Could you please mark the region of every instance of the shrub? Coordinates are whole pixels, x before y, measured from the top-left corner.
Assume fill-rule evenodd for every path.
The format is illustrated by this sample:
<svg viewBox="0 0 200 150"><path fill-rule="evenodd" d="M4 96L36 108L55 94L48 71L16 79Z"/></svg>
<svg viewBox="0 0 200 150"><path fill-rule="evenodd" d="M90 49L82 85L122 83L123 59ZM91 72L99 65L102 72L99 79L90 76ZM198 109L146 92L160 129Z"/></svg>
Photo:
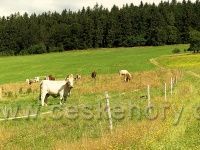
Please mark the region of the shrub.
<svg viewBox="0 0 200 150"><path fill-rule="evenodd" d="M28 53L31 54L39 54L46 53L47 52L46 45L45 47L44 43L42 43L34 45L29 48L28 49Z"/></svg>
<svg viewBox="0 0 200 150"><path fill-rule="evenodd" d="M51 47L49 50L49 52L60 52L64 51L64 49L59 47Z"/></svg>
<svg viewBox="0 0 200 150"><path fill-rule="evenodd" d="M190 49L189 47L188 51L193 51L195 54L195 52L199 52L200 50L200 31L195 30L191 30L193 31L190 31Z"/></svg>
<svg viewBox="0 0 200 150"><path fill-rule="evenodd" d="M3 50L5 51L0 51L0 55L3 56L13 56L14 55L14 51L10 50Z"/></svg>
<svg viewBox="0 0 200 150"><path fill-rule="evenodd" d="M128 37L124 40L122 44L123 44L123 46L127 47L140 46L144 46L146 43L146 39L142 36L130 36Z"/></svg>
<svg viewBox="0 0 200 150"><path fill-rule="evenodd" d="M19 53L19 55L26 55L31 54L26 50L21 50Z"/></svg>
<svg viewBox="0 0 200 150"><path fill-rule="evenodd" d="M177 54L175 53L180 53L182 51L180 49L176 48L172 50L172 53Z"/></svg>
<svg viewBox="0 0 200 150"><path fill-rule="evenodd" d="M49 47L49 52L60 52L64 51L64 48L62 43L58 43L57 46L53 47Z"/></svg>
<svg viewBox="0 0 200 150"><path fill-rule="evenodd" d="M59 52L60 52L64 51L64 47L62 43L58 43L57 48L58 46Z"/></svg>

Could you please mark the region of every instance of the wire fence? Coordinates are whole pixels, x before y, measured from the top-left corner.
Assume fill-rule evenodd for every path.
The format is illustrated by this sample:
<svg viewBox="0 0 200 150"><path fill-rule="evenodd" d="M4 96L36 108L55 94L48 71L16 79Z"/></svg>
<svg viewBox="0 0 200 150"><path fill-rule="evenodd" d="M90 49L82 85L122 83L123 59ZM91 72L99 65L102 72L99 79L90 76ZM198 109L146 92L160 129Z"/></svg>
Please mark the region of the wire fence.
<svg viewBox="0 0 200 150"><path fill-rule="evenodd" d="M108 104L108 98L112 100L113 99L117 97L118 98L122 96L124 96L127 94L125 92L118 94L114 94L114 95L109 93L109 95L105 96L106 95L101 95L103 96L98 98L97 97L98 101L107 100L104 102L106 107ZM19 116L13 117L8 117L0 118L0 122L1 121L20 119L35 117L39 116L38 115L36 112L35 114L31 114ZM152 104L150 89L150 85L147 85L147 90L145 94L148 96L146 96L147 100L147 106L149 106L149 108ZM173 94L174 84L176 84L178 79L177 80L177 76L174 78L171 77L170 84L170 92L171 96ZM167 85L168 84L164 83L164 100L167 101ZM52 111L41 112L39 115L43 116L49 114L50 114L54 111L50 110ZM137 92L145 89L136 89L131 92ZM87 104L79 104L77 105L75 106L77 107L84 106ZM123 105L125 105L129 106L130 104L131 103L127 103L123 102ZM99 105L97 104L92 104L95 105ZM109 106L110 108L110 103Z"/></svg>

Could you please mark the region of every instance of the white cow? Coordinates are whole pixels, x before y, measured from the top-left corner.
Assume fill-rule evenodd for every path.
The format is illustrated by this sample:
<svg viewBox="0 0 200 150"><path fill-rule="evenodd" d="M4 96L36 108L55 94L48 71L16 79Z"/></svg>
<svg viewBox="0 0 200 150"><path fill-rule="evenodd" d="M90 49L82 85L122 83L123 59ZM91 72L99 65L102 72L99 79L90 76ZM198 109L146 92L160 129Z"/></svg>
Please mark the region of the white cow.
<svg viewBox="0 0 200 150"><path fill-rule="evenodd" d="M35 79L26 79L26 82L30 85L33 83L39 82L40 78L38 77L33 78Z"/></svg>
<svg viewBox="0 0 200 150"><path fill-rule="evenodd" d="M40 85L40 98L42 106L47 105L47 99L50 95L54 97L60 96L60 103L61 105L63 101L65 102L67 98L70 94L70 92L73 87L74 80L73 75L71 75L65 80L61 81L47 80L43 80Z"/></svg>
<svg viewBox="0 0 200 150"><path fill-rule="evenodd" d="M120 70L119 73L120 77L121 76L128 74L131 74L126 70Z"/></svg>
<svg viewBox="0 0 200 150"><path fill-rule="evenodd" d="M40 77L36 77L33 79L37 82L41 81L40 80Z"/></svg>
<svg viewBox="0 0 200 150"><path fill-rule="evenodd" d="M33 83L37 82L36 81L35 79L26 79L26 82L30 85Z"/></svg>
<svg viewBox="0 0 200 150"><path fill-rule="evenodd" d="M124 76L124 80L127 82L130 81L131 77L132 79L132 75L126 70L120 70L119 73L120 76Z"/></svg>

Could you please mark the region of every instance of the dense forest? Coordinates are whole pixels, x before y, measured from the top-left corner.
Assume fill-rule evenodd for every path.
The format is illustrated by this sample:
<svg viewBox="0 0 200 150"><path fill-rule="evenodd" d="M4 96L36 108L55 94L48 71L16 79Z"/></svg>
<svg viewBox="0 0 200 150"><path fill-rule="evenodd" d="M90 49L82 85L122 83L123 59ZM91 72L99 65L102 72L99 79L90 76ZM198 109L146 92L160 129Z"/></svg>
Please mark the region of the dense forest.
<svg viewBox="0 0 200 150"><path fill-rule="evenodd" d="M78 49L82 49L104 47L126 47L150 45L179 44L177 43L189 43L190 39L190 32L200 31L200 4L199 0L193 3L190 1L177 2L176 0L172 0L172 2L161 2L157 5L153 4L149 4L141 2L139 6L135 6L132 4L124 5L121 9L114 5L110 11L102 6L96 5L92 8L88 7L75 12L68 10L64 10L60 13L54 12L46 12L38 15L34 14L28 15L27 13L20 15L19 13L13 14L8 17L0 17L0 55L18 55L33 54Z"/></svg>

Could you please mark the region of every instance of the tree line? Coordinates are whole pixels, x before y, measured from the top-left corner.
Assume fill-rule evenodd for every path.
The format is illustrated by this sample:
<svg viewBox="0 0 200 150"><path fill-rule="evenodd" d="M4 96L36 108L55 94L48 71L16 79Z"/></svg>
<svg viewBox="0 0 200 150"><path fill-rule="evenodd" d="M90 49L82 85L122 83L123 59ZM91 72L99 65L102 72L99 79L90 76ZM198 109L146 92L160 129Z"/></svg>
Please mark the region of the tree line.
<svg viewBox="0 0 200 150"><path fill-rule="evenodd" d="M78 11L64 10L60 13L56 12L45 12L39 15L33 14L29 15L25 12L22 16L19 13L13 14L8 17L4 16L0 18L0 55L17 55L36 54L61 51L67 50L112 47L121 47L144 46L146 45L153 46L168 44L190 43L191 39L191 33L196 36L200 29L200 4L199 0L193 3L190 1L177 2L176 0L172 0L171 2L161 2L157 5L153 4L149 4L141 2L139 6L125 4L121 9L114 5L110 10L96 4L93 8L87 7Z"/></svg>

